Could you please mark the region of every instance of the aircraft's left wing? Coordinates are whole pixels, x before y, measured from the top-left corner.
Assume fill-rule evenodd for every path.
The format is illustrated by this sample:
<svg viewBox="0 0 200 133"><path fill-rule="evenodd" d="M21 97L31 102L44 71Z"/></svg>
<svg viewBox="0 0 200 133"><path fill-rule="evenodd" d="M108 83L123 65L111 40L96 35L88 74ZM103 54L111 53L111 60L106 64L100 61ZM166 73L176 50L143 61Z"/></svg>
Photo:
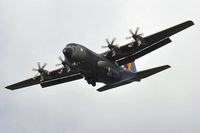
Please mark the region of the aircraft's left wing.
<svg viewBox="0 0 200 133"><path fill-rule="evenodd" d="M41 76L39 76L25 80L11 85L4 87L11 90L14 90L26 87L31 86L38 84L39 84L43 87L46 87L54 85L63 83L75 80L81 79L82 77L82 75L78 72L74 70L69 71L71 72L67 72L63 71L64 72L60 73L61 69L57 69L57 70L52 71L46 76L45 77L44 81L41 81Z"/></svg>
<svg viewBox="0 0 200 133"><path fill-rule="evenodd" d="M189 20L174 26L161 31L151 35L147 36L143 38L142 39L143 44L142 44L138 46L136 42L133 42L120 46L118 51L117 52L116 56L111 59L112 60L116 60L119 65L123 65L130 62L134 61L134 60L143 56L165 45L170 43L171 41L169 37L170 37L175 34L190 27L195 24L193 22ZM105 55L109 55L108 53L112 51L107 51L101 54L102 55L106 57L108 57Z"/></svg>

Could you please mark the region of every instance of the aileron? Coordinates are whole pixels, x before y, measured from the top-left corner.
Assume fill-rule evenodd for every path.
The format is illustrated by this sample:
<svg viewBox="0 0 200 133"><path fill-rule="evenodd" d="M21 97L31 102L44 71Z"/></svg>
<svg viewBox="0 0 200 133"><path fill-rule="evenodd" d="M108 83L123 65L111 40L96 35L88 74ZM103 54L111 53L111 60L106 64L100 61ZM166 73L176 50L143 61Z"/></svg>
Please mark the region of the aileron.
<svg viewBox="0 0 200 133"><path fill-rule="evenodd" d="M166 38L168 38L173 35L195 24L191 21L187 21L182 23L167 29L154 34L146 37L144 39L145 43L147 43L147 45L155 43L158 41L162 40Z"/></svg>

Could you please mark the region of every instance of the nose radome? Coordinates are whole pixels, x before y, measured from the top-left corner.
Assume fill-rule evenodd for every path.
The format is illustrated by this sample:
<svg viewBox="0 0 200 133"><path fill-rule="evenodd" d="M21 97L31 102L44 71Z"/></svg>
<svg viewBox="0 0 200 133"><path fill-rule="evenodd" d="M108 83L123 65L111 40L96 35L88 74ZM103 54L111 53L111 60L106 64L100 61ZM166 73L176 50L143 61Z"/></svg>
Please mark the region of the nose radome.
<svg viewBox="0 0 200 133"><path fill-rule="evenodd" d="M63 54L67 57L71 57L73 52L71 48L64 48L63 50Z"/></svg>

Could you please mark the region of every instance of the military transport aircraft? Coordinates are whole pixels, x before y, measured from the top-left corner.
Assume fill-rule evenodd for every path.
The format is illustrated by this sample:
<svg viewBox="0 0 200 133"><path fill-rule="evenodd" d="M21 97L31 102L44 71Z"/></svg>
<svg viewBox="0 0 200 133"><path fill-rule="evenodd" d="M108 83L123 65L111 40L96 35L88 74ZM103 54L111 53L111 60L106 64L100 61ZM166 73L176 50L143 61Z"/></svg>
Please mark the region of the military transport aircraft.
<svg viewBox="0 0 200 133"><path fill-rule="evenodd" d="M33 68L33 71L38 71L37 75L29 79L10 85L5 88L13 90L34 85L39 84L43 87L47 87L71 81L78 80L84 78L87 82L93 86L96 86L96 82L100 82L106 84L97 90L97 91L101 92L112 88L131 83L132 82L141 80L166 69L170 68L169 64L158 67L153 68L146 70L137 72L134 61L139 58L171 42L171 40L169 37L195 24L191 21L187 21L157 33L150 35L146 37L142 37L143 35L138 33L139 28L134 32L130 29L131 36L126 39L132 38L134 40L129 43L125 45L120 46L114 45L115 38L111 42L107 39L106 41L108 45L106 46L109 50L105 52L98 54L79 44L74 43L70 43L63 49L64 59L59 57L61 63L57 65L62 65L63 67L52 71L48 71L44 69L47 64L42 65L38 62L38 69Z"/></svg>

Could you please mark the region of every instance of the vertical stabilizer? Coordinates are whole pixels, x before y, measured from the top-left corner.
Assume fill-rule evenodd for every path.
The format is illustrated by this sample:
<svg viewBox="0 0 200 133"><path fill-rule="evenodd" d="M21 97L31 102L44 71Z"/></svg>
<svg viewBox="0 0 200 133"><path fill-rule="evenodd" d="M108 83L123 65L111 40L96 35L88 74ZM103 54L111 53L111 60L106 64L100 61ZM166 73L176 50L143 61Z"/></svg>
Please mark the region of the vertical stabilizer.
<svg viewBox="0 0 200 133"><path fill-rule="evenodd" d="M134 73L137 73L137 69L135 63L136 62L133 62L129 63L123 66L125 67L125 68Z"/></svg>

